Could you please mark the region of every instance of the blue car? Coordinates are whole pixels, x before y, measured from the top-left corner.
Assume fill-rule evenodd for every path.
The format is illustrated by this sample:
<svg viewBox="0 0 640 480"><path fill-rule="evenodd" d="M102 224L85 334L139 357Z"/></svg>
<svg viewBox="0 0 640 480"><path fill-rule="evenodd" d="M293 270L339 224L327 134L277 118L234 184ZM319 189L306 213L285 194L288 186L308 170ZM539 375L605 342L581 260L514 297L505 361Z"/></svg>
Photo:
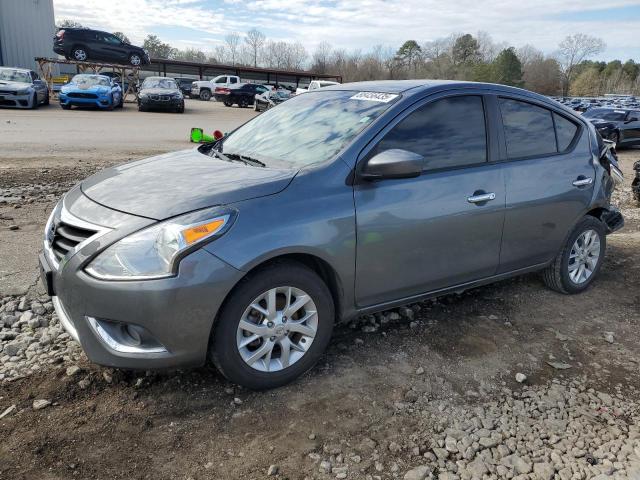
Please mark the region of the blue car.
<svg viewBox="0 0 640 480"><path fill-rule="evenodd" d="M80 106L95 106L104 109L122 108L123 104L123 97L121 87L108 76L97 74L78 74L73 77L71 81L60 89L59 99L61 108L69 110L73 105Z"/></svg>

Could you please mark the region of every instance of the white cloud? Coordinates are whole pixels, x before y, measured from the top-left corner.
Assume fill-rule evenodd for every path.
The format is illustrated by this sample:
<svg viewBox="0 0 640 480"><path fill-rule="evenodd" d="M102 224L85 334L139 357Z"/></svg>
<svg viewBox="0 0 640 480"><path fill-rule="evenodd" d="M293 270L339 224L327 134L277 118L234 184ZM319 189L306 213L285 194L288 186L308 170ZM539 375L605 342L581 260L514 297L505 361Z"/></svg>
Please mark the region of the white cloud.
<svg viewBox="0 0 640 480"><path fill-rule="evenodd" d="M93 27L124 31L132 40L140 42L147 34L173 27L192 30L195 38L188 40L182 31L173 38L160 37L179 46L202 44L197 38L217 38L218 42L230 31L246 31L255 26L266 31L271 38L300 40L310 51L321 41L327 41L336 47L367 49L377 44L398 47L404 40L413 39L422 42L445 36L455 32L489 32L495 41L517 46L529 43L550 53L565 35L582 32L603 38L609 47L602 57L638 55L638 21L604 21L598 22L577 21L580 12L604 10L602 0L541 0L537 1L489 0L459 0L452 2L429 0L341 0L337 1L303 0L226 0L219 1L187 0L55 0L56 18L71 18ZM606 5L608 10L638 5L637 0L609 0Z"/></svg>

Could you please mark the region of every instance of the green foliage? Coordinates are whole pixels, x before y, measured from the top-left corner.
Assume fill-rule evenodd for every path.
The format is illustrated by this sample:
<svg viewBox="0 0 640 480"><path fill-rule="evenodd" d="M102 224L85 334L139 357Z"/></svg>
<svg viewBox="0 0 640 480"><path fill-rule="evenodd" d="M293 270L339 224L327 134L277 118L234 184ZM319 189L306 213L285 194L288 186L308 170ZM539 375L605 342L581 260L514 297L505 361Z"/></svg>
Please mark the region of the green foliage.
<svg viewBox="0 0 640 480"><path fill-rule="evenodd" d="M496 72L495 68L493 64L485 63L481 63L474 66L472 70L472 80L479 82L495 83L498 81Z"/></svg>
<svg viewBox="0 0 640 480"><path fill-rule="evenodd" d="M56 24L57 28L83 28L83 25L76 21L68 19L63 19Z"/></svg>
<svg viewBox="0 0 640 480"><path fill-rule="evenodd" d="M522 65L513 47L509 47L509 48L502 50L493 63L493 69L495 73L496 82L507 85L515 86L519 87L523 85L522 76L523 76Z"/></svg>
<svg viewBox="0 0 640 480"><path fill-rule="evenodd" d="M480 49L478 41L470 34L464 34L456 39L452 51L453 62L458 65L466 65L479 63L481 59Z"/></svg>
<svg viewBox="0 0 640 480"><path fill-rule="evenodd" d="M174 54L176 53L176 49L172 47L168 44L163 42L155 35L148 35L145 39L143 44L143 48L148 51L150 58L158 58L169 59L173 58Z"/></svg>

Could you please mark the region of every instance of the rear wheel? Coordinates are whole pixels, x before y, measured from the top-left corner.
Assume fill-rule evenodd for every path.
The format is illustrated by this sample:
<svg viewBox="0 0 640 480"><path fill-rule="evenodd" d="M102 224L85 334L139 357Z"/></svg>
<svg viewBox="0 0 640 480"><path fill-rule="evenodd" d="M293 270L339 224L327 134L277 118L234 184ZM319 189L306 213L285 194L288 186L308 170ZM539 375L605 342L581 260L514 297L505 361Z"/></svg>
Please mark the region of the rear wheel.
<svg viewBox="0 0 640 480"><path fill-rule="evenodd" d="M295 262L283 262L265 268L246 277L233 291L221 311L212 335L210 348L212 361L229 380L249 388L258 390L278 387L290 382L314 366L321 356L329 343L334 323L334 304L327 286L315 272L303 265Z"/></svg>
<svg viewBox="0 0 640 480"><path fill-rule="evenodd" d="M596 277L601 267L604 258L606 246L606 236L604 226L600 220L590 216L586 216L576 226L568 238L565 244L552 263L545 270L543 276L545 282L548 287L561 293L570 294L580 293L586 289Z"/></svg>
<svg viewBox="0 0 640 480"><path fill-rule="evenodd" d="M88 57L88 55L87 50L83 47L75 47L72 51L72 59L76 61L87 61Z"/></svg>
<svg viewBox="0 0 640 480"><path fill-rule="evenodd" d="M211 93L210 91L205 89L200 91L199 98L204 101L209 101L211 98Z"/></svg>
<svg viewBox="0 0 640 480"><path fill-rule="evenodd" d="M136 53L134 53L129 56L129 63L133 66L140 66L142 63L142 59L140 55Z"/></svg>

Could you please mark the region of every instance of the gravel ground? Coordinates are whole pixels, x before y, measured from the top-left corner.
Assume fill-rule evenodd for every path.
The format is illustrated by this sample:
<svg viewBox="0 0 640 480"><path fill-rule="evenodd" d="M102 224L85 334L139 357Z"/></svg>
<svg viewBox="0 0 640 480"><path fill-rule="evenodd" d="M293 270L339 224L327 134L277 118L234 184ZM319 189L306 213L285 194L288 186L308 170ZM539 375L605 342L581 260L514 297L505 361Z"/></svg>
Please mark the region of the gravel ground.
<svg viewBox="0 0 640 480"><path fill-rule="evenodd" d="M567 297L546 290L536 274L362 318L336 329L334 341L318 367L294 384L274 391L256 394L231 385L210 368L173 372L126 372L99 367L88 362L78 345L63 332L50 302L34 281L34 271L27 272L28 288L13 295L8 278L21 274L34 259L46 214L61 193L85 175L115 160L89 153L81 165L61 163L46 167L39 162L37 146L31 162L18 152L0 160L0 206L0 376L0 478L23 479L261 479L511 479L640 479L640 331L640 210L631 197L628 184L614 196L628 220L625 229L609 237L606 261L599 280L583 295ZM627 177L640 149L620 153ZM16 275L3 275L7 265L15 265Z"/></svg>

